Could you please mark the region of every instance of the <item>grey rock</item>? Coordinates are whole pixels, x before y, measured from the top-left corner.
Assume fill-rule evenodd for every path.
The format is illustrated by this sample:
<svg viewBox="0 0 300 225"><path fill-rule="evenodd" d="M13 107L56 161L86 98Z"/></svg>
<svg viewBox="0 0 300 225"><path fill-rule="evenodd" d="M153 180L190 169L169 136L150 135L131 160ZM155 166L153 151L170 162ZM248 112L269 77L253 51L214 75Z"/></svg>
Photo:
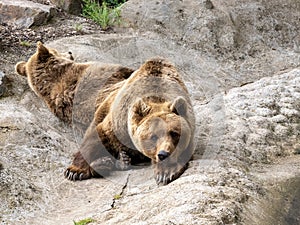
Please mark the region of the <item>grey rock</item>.
<svg viewBox="0 0 300 225"><path fill-rule="evenodd" d="M65 1L57 0L50 1L58 7L69 13L76 15L80 15L82 11L82 1L80 0L63 0Z"/></svg>
<svg viewBox="0 0 300 225"><path fill-rule="evenodd" d="M236 29L230 18L222 9L218 8L211 10L212 6L209 1L203 0L199 1L195 0L181 1L178 0L174 1L133 0L124 4L122 11L122 17L126 18L123 24L137 29L140 31L152 31L166 36L170 39L174 41L193 48L205 51L209 54L211 53L216 54L219 48L226 49L232 49L235 45L235 35Z"/></svg>
<svg viewBox="0 0 300 225"><path fill-rule="evenodd" d="M3 50L3 41L1 36L0 38L0 52L4 51Z"/></svg>
<svg viewBox="0 0 300 225"><path fill-rule="evenodd" d="M44 24L52 18L56 14L56 10L53 6L49 6L29 1L25 0L17 0L13 1L7 0L0 0L0 23L5 23L14 26L18 28L28 28L34 25L40 25Z"/></svg>
<svg viewBox="0 0 300 225"><path fill-rule="evenodd" d="M2 80L3 80L5 75L4 74L1 70L0 73L0 96L2 96L5 91L4 92L4 88L3 85L4 87L3 82Z"/></svg>
<svg viewBox="0 0 300 225"><path fill-rule="evenodd" d="M10 81L5 74L1 71L0 72L0 97L4 97L8 95L9 95L9 89L11 85L11 82Z"/></svg>
<svg viewBox="0 0 300 225"><path fill-rule="evenodd" d="M140 31L153 31L162 35L167 36L172 40L182 44L202 51L209 55L215 55L221 52L223 54L233 54L238 47L243 50L244 54L254 55L266 48L279 49L283 47L294 48L294 43L300 43L300 37L298 33L300 26L297 21L300 7L300 2L292 0L286 1L281 0L273 1L262 1L258 2L237 0L222 1L194 0L179 1L132 0L125 3L122 9L122 15L124 18L124 26L128 26Z"/></svg>
<svg viewBox="0 0 300 225"><path fill-rule="evenodd" d="M214 8L213 4L210 0L206 0L204 3L205 7L208 9L213 9Z"/></svg>
<svg viewBox="0 0 300 225"><path fill-rule="evenodd" d="M300 156L296 157L287 157L284 159L277 160L276 164L266 165L252 172L253 177L263 183L264 186L267 187L268 192L261 198L257 201L252 201L247 204L242 215L244 219L243 224L261 224L265 225L270 224L283 224L285 225L298 224L300 216L299 211L300 195L299 189L300 181L299 177L300 165Z"/></svg>
<svg viewBox="0 0 300 225"><path fill-rule="evenodd" d="M277 76L265 78L240 88L231 89L224 99L227 117L228 129L234 130L231 137L235 143L240 143L239 147L245 151L234 152L235 156L241 159L245 159L249 163L261 162L266 163L273 162L277 156L284 155L292 155L295 150L300 139L298 131L300 111L299 112L300 91L299 87L300 83L300 69L295 69ZM232 121L240 121L237 123Z"/></svg>
<svg viewBox="0 0 300 225"><path fill-rule="evenodd" d="M64 179L62 174L78 147L72 128L61 123L30 90L18 99L9 97L0 100L0 160L5 166L0 172L1 220L8 224L41 224L67 224L89 217L96 220L95 224L273 224L285 218L296 217L297 200L300 174L299 165L299 147L300 55L288 46L293 43L294 34L299 25L295 20L298 2L293 0L284 3L280 0L259 2L255 1L212 1L214 8L209 10L205 4L209 1L139 1L131 0L124 5L123 18L130 25L138 29L134 33L93 35L60 39L46 44L61 51L72 51L76 61L83 62L92 60L110 63L117 63L136 68L148 58L158 55L168 58L178 67L190 92L197 118L196 153L187 171L178 179L166 186L157 186L154 181L152 169L148 167L124 172L117 172L106 178L73 183ZM285 24L290 29L281 28L271 21ZM213 44L218 44L220 52ZM230 55L231 50L237 58Z"/></svg>

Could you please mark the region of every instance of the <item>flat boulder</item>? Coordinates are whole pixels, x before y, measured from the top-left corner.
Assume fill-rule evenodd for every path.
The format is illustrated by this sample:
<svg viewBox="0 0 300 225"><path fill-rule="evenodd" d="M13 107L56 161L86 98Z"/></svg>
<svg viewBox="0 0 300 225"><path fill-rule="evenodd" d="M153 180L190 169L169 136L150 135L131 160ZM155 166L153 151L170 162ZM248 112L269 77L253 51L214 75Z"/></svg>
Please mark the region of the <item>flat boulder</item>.
<svg viewBox="0 0 300 225"><path fill-rule="evenodd" d="M29 1L23 0L13 0L15 1L7 0L0 0L0 23L10 25L20 29L28 28L34 25L41 25L49 21L56 13L55 7L49 5L45 5Z"/></svg>

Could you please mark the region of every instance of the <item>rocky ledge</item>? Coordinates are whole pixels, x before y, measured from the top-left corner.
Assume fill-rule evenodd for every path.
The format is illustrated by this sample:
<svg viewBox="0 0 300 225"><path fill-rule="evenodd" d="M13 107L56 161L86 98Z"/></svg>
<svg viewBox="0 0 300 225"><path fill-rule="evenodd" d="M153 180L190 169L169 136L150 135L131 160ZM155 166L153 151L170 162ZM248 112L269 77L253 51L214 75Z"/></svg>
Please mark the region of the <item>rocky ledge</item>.
<svg viewBox="0 0 300 225"><path fill-rule="evenodd" d="M30 1L22 0L16 0L12 1L8 0L0 0L0 23L6 23L10 25L14 26L18 28L28 28L34 25L41 25L46 23L55 15L56 11L55 7L37 3L34 3Z"/></svg>
<svg viewBox="0 0 300 225"><path fill-rule="evenodd" d="M3 224L58 224L72 224L72 221L91 217L95 220L92 224L270 224L276 223L284 225L299 224L299 194L300 160L299 155L300 87L299 27L297 20L299 4L291 0L284 3L280 0L264 2L231 0L226 2L216 1L174 1L166 2L129 0L121 9L126 33L83 35L58 39L45 43L62 51L72 51L77 62L96 60L111 63L117 63L136 68L148 58L158 55L168 58L179 68L189 89L197 118L196 154L187 171L178 179L166 186L157 186L154 181L151 167L116 173L105 179L95 179L79 182L71 182L64 179L62 174L78 146L72 128L64 124L52 115L44 104L25 85L26 81L13 73L13 65L4 73L12 78L12 95L0 99L0 161L3 165L0 175L1 212L0 217Z"/></svg>

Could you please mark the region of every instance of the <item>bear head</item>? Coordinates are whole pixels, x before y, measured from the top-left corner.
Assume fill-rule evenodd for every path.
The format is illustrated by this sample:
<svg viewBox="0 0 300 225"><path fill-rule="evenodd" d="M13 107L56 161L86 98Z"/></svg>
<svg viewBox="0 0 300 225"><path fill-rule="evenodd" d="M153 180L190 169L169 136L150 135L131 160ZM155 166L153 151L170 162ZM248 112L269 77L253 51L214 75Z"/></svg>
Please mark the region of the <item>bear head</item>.
<svg viewBox="0 0 300 225"><path fill-rule="evenodd" d="M31 56L27 62L18 62L15 67L16 72L20 75L27 77L27 80L30 87L37 95L43 99L53 113L61 119L69 122L71 118L73 95L78 80L78 76L81 74L79 70L72 69L75 65L72 54L70 52L65 54L60 53L54 49L45 47L41 42L37 42L37 51Z"/></svg>
<svg viewBox="0 0 300 225"><path fill-rule="evenodd" d="M162 100L160 101L153 101L145 99L138 99L129 111L128 124L129 133L132 141L136 148L155 163L161 162L167 158L170 160L175 162L184 152L189 146L192 138L192 130L186 117L188 105L186 101L183 97L178 97L171 102Z"/></svg>
<svg viewBox="0 0 300 225"><path fill-rule="evenodd" d="M29 62L22 61L17 63L15 67L16 72L20 75L28 77L28 78L41 69L41 65L43 65L52 60L56 60L54 61L59 62L61 63L56 63L56 65L70 61L70 60L73 61L74 59L71 52L65 53L60 53L54 49L45 47L41 42L37 42L37 48L36 53L32 55L28 61Z"/></svg>

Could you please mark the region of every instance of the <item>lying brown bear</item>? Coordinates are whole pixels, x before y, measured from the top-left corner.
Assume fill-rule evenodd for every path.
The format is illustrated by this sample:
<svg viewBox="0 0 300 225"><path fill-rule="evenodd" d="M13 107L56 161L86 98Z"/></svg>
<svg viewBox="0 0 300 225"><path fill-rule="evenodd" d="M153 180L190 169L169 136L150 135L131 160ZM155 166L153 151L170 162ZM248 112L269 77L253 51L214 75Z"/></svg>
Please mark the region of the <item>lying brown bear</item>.
<svg viewBox="0 0 300 225"><path fill-rule="evenodd" d="M185 170L194 150L193 142L195 126L195 118L187 89L175 67L165 59L159 58L154 58L147 61L136 71L117 65L92 62L88 63L75 63L70 54L66 56L53 49L48 48L39 42L36 53L26 62L19 62L16 66L16 70L20 75L27 76L28 82L32 90L45 101L52 112L64 121L71 122L73 113L84 116L87 105L94 113L93 118L86 131L81 145L72 163L65 172L65 176L71 180L79 180L102 176L114 169L128 169L132 165L151 160L154 167L155 179L158 184L166 184L178 178ZM89 79L101 81L102 85L93 85L98 88L96 94L91 93L89 97L89 86L79 85ZM81 96L79 100L89 104L84 104L75 111L72 104L77 95ZM81 87L85 87L83 93ZM96 101L91 101L95 97Z"/></svg>

